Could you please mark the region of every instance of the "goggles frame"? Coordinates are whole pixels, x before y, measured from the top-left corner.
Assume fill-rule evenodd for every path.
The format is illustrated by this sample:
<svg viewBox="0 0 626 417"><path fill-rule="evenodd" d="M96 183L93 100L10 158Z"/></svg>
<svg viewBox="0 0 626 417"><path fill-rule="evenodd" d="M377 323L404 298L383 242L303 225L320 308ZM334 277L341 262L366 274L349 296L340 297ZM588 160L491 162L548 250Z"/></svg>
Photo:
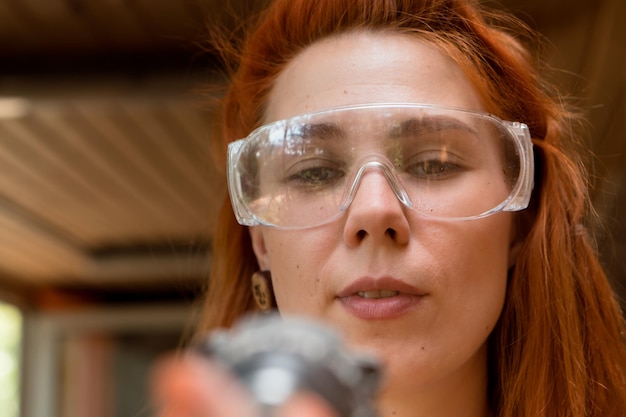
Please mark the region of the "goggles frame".
<svg viewBox="0 0 626 417"><path fill-rule="evenodd" d="M244 200L240 177L236 162L240 157L241 151L246 143L255 138L279 124L287 124L290 120L309 116L321 115L338 111L366 109L413 108L459 112L477 116L490 120L504 127L515 140L516 147L520 160L520 169L518 178L508 197L495 207L477 215L458 217L435 216L415 210L416 214L429 218L434 218L445 221L455 221L472 220L487 217L501 211L520 211L528 207L534 185L534 164L533 145L528 126L522 122L506 121L488 113L468 110L460 108L428 104L412 103L372 103L337 107L325 110L295 115L289 118L275 121L261 126L255 129L246 137L233 141L228 145L227 170L228 191L234 213L239 224L246 226L264 226L288 230L314 228L330 222L341 216L351 204L352 197L345 203L339 206L338 212L325 221L309 226L281 226L261 219L251 212ZM402 204L411 209L412 205L406 194L396 189L396 185L391 183L395 195ZM383 170L388 178L387 168L381 162L371 161L361 166L359 172L371 166L376 166ZM353 183L349 193L353 194Z"/></svg>

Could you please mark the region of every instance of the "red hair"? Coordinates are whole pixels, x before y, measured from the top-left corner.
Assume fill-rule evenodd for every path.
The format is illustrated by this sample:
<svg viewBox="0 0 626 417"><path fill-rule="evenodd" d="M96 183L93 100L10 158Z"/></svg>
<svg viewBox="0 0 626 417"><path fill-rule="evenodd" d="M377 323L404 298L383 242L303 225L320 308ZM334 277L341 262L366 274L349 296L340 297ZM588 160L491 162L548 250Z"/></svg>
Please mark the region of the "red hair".
<svg viewBox="0 0 626 417"><path fill-rule="evenodd" d="M503 118L522 121L529 125L535 147L536 181L530 208L518 215L518 228L525 242L510 275L505 305L498 324L489 340L490 393L494 415L500 417L566 416L571 417L621 417L626 410L624 321L616 299L587 235L584 223L590 211L586 177L579 159L573 151L576 136L571 124L575 119L540 78L530 54L516 38L528 32L511 18L487 13L470 0L276 0L264 13L238 52L237 66L223 103L222 156L229 142L246 135L261 123L268 95L278 74L291 59L309 45L321 39L349 31L382 31L417 36L433 43L457 62L474 83L489 111ZM251 246L248 230L236 223L230 204L226 198L219 219L214 244L213 267L200 331L231 324L245 312L254 309L249 279L258 268Z"/></svg>

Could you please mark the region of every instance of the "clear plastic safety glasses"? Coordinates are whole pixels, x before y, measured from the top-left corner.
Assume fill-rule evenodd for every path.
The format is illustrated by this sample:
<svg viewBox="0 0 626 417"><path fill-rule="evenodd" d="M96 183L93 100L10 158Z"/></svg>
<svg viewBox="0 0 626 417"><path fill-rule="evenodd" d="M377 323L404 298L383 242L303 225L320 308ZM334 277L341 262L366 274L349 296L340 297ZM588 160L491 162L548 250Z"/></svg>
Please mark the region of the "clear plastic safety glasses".
<svg viewBox="0 0 626 417"><path fill-rule="evenodd" d="M380 198L380 192L368 192L367 188L384 186L389 188L403 205L421 215L437 219L464 220L482 218L500 211L518 211L527 207L533 185L533 167L532 144L527 126L521 123L503 121L489 114L423 104L373 104L339 108L297 116L265 125L255 130L246 138L230 143L228 153L228 180L230 196L238 222L244 225L263 225L286 229L310 228L332 221L342 215L360 193L364 193L362 198Z"/></svg>

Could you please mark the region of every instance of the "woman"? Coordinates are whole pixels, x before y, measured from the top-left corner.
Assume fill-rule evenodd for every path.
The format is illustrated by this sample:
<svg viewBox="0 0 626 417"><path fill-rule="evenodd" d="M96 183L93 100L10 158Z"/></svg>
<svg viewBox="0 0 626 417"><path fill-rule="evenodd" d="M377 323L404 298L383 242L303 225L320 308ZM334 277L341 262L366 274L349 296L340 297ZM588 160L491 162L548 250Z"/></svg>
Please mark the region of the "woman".
<svg viewBox="0 0 626 417"><path fill-rule="evenodd" d="M224 101L223 145L245 137L230 149L230 188L239 225L228 200L223 207L214 246L214 265L200 331L231 325L246 312L257 309L251 277L272 287L279 312L314 317L340 329L350 345L376 353L383 363L386 377L377 403L380 416L573 416L622 416L626 410L624 326L619 307L586 234L584 223L589 207L585 178L571 148L577 133L570 114L541 80L529 54L517 39L522 32L501 28L513 21L489 15L472 0L277 0L268 8L242 48L238 67ZM208 415L248 415L245 410L229 409L241 394L221 392L214 369L209 376L217 392L201 400L189 393L203 389L187 374L188 399ZM195 372L183 366L176 375ZM166 382L160 391L175 391Z"/></svg>

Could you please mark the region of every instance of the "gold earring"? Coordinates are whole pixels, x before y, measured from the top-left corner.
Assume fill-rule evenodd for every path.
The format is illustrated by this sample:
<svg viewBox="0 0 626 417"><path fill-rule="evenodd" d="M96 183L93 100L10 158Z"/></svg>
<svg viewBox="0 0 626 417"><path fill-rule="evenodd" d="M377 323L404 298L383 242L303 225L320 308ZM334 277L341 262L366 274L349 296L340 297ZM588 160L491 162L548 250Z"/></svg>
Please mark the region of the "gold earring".
<svg viewBox="0 0 626 417"><path fill-rule="evenodd" d="M266 312L275 307L275 303L273 291L270 271L259 271L252 274L251 280L252 286L252 293L259 310Z"/></svg>

